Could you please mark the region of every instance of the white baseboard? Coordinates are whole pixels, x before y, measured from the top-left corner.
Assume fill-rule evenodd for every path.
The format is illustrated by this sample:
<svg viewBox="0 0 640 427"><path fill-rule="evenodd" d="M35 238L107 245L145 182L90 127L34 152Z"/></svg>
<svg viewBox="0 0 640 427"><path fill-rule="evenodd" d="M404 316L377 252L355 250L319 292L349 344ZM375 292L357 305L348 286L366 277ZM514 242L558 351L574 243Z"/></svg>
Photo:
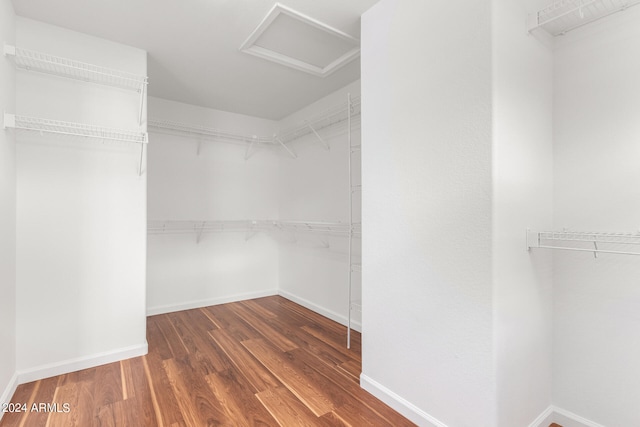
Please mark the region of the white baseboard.
<svg viewBox="0 0 640 427"><path fill-rule="evenodd" d="M278 291L275 289L263 291L237 294L221 297L187 302L176 304L166 305L147 308L147 316L150 316L204 307L234 302L251 299L277 295Z"/></svg>
<svg viewBox="0 0 640 427"><path fill-rule="evenodd" d="M12 377L3 392L0 396L0 404L5 403L9 403L15 392L19 384L18 379L18 375L15 371ZM5 413L0 409L0 421Z"/></svg>
<svg viewBox="0 0 640 427"><path fill-rule="evenodd" d="M556 423L564 427L604 427L604 426L566 410L551 405L532 423L531 423L529 427L547 427L552 423Z"/></svg>
<svg viewBox="0 0 640 427"><path fill-rule="evenodd" d="M528 427L549 427L550 424L554 422L554 406L550 406L538 416Z"/></svg>
<svg viewBox="0 0 640 427"><path fill-rule="evenodd" d="M342 315L296 295L280 289L277 294L311 310L345 326L348 324L346 316ZM351 327L358 332L362 331L361 323L352 320Z"/></svg>
<svg viewBox="0 0 640 427"><path fill-rule="evenodd" d="M605 427L600 424L558 407L554 407L554 422L563 426L564 427Z"/></svg>
<svg viewBox="0 0 640 427"><path fill-rule="evenodd" d="M446 425L395 393L362 373L360 376L360 384L362 388L419 426L428 427L447 427Z"/></svg>
<svg viewBox="0 0 640 427"><path fill-rule="evenodd" d="M81 370L97 366L144 355L148 353L148 345L146 341L141 344L106 352L96 354L79 358L67 360L50 364L40 366L30 369L17 372L18 384L22 384L38 380Z"/></svg>

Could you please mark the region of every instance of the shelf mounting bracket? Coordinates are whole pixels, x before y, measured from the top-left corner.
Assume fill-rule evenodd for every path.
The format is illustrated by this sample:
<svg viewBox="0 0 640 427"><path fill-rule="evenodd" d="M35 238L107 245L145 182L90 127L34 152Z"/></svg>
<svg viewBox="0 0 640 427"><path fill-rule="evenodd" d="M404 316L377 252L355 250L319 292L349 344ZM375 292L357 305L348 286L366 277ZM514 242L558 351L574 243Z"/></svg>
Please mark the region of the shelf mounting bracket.
<svg viewBox="0 0 640 427"><path fill-rule="evenodd" d="M280 144L289 154L293 159L297 159L297 155L288 147L282 141L279 137L275 136L274 135L274 140Z"/></svg>
<svg viewBox="0 0 640 427"><path fill-rule="evenodd" d="M253 153L251 151L254 145L257 140L257 136L255 135L253 135L251 141L247 147L244 158L245 158L245 161L249 159Z"/></svg>
<svg viewBox="0 0 640 427"><path fill-rule="evenodd" d="M206 223L204 220L200 225L196 225L196 243L199 244L201 240L204 228L206 224Z"/></svg>
<svg viewBox="0 0 640 427"><path fill-rule="evenodd" d="M307 121L307 125L311 130L326 150L330 150L330 146L329 145L318 133L311 124Z"/></svg>

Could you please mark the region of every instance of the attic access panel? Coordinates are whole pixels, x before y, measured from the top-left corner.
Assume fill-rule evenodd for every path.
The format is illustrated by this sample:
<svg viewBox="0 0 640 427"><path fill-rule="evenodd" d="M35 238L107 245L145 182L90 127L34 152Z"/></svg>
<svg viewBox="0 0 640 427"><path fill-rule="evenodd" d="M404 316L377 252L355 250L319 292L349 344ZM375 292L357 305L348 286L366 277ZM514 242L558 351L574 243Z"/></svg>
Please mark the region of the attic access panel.
<svg viewBox="0 0 640 427"><path fill-rule="evenodd" d="M329 75L359 56L360 52L359 40L324 23L302 14L277 2L263 20L240 47L240 51L283 65L321 77Z"/></svg>

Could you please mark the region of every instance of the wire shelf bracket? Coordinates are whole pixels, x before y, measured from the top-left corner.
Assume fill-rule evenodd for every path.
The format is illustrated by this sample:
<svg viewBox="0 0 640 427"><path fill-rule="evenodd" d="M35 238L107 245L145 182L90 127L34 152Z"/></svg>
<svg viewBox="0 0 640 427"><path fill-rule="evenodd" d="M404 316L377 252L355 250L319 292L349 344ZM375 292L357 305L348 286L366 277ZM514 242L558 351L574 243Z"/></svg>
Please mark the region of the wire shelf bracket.
<svg viewBox="0 0 640 427"><path fill-rule="evenodd" d="M287 146L279 137L275 136L274 137L274 141L278 143L293 159L297 159L297 155L288 147Z"/></svg>
<svg viewBox="0 0 640 427"><path fill-rule="evenodd" d="M627 233L574 232L565 231L559 232L551 231L545 232L533 231L526 229L526 244L528 252L534 248L562 250L567 251L592 252L596 259L600 253L627 255L640 255L640 251L633 251L618 249L630 246L640 246L640 233L633 234Z"/></svg>
<svg viewBox="0 0 640 427"><path fill-rule="evenodd" d="M542 29L554 36L561 36L571 31L612 15L626 10L629 8L640 4L640 0L555 0L551 4L535 13L529 15L528 22L528 33L538 29Z"/></svg>
<svg viewBox="0 0 640 427"><path fill-rule="evenodd" d="M329 145L318 133L312 125L311 123L307 122L308 126L319 141L324 147L327 151L330 150L330 146Z"/></svg>

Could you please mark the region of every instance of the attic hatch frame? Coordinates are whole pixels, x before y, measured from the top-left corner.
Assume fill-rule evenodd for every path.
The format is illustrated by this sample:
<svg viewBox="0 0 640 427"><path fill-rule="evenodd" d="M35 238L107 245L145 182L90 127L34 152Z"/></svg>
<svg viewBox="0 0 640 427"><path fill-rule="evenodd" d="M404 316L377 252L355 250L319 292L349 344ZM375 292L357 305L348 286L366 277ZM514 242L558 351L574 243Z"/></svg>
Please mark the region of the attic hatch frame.
<svg viewBox="0 0 640 427"><path fill-rule="evenodd" d="M326 77L358 57L360 54L360 44L359 40L348 34L279 3L276 3L270 10L265 17L239 48L239 51L320 77ZM354 46L352 49L341 55L324 67L317 66L296 58L259 46L255 44L262 35L269 29L271 25L281 14L285 15L313 28L323 31L331 36L336 37Z"/></svg>

